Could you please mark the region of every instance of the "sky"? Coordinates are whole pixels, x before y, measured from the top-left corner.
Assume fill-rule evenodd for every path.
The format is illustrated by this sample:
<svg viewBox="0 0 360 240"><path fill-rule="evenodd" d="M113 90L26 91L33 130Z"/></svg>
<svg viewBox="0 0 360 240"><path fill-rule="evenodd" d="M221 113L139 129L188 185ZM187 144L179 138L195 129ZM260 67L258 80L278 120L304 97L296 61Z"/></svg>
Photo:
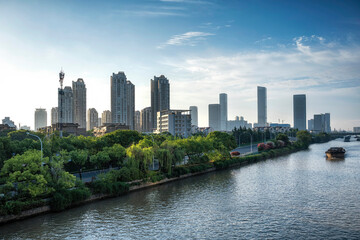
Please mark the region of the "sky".
<svg viewBox="0 0 360 240"><path fill-rule="evenodd" d="M252 123L257 122L257 86L267 87L267 122L281 122L293 124L293 94L307 94L307 120L315 114L329 112L331 116L331 128L351 130L360 123L360 1L339 0L307 1L269 0L265 1L187 0L77 1L14 1L0 0L0 120L7 116L18 124L34 127L34 113L36 108L46 108L48 112L48 124L50 124L50 110L57 105L58 74L62 67L65 74L64 86L69 86L79 78L83 78L87 88L87 108L96 108L99 113L110 108L110 76L122 70L135 86L135 109L140 110L150 105L150 80L155 76L164 75L170 80L170 105L172 109L187 109L193 105L198 106L199 126L208 126L208 104L219 103L219 93L228 93L228 119L233 120L237 115Z"/></svg>

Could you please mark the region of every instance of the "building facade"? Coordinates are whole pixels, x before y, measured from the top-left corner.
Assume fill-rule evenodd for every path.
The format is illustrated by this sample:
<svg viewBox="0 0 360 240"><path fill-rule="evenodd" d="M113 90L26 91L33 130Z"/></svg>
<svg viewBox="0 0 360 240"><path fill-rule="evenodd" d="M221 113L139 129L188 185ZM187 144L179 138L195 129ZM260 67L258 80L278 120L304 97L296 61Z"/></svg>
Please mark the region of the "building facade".
<svg viewBox="0 0 360 240"><path fill-rule="evenodd" d="M324 114L315 114L314 117L314 125L313 132L318 133L322 132L329 133L331 132L330 119L330 113L326 113Z"/></svg>
<svg viewBox="0 0 360 240"><path fill-rule="evenodd" d="M256 123L260 126L266 126L267 122L267 91L265 87L258 86L257 89L257 101L258 119L258 123Z"/></svg>
<svg viewBox="0 0 360 240"><path fill-rule="evenodd" d="M127 111L127 118L126 125L128 125L130 130L135 130L135 85L133 84L129 81L127 81L126 91L127 91L126 95Z"/></svg>
<svg viewBox="0 0 360 240"><path fill-rule="evenodd" d="M353 132L356 133L360 133L360 127L353 127Z"/></svg>
<svg viewBox="0 0 360 240"><path fill-rule="evenodd" d="M190 108L189 108L191 112L189 113L191 113L191 117L192 125L198 127L198 110L197 106L190 106Z"/></svg>
<svg viewBox="0 0 360 240"><path fill-rule="evenodd" d="M309 119L308 122L308 131L313 131L314 129L314 119Z"/></svg>
<svg viewBox="0 0 360 240"><path fill-rule="evenodd" d="M134 124L135 110L135 86L129 81L128 81L124 72L118 72L117 74L113 73L111 77L111 109L112 123L119 123L127 125L132 129L134 128L135 122Z"/></svg>
<svg viewBox="0 0 360 240"><path fill-rule="evenodd" d="M88 108L87 117L87 127L86 129L87 131L92 130L96 127L98 127L98 113L96 109L94 108L90 108L89 110Z"/></svg>
<svg viewBox="0 0 360 240"><path fill-rule="evenodd" d="M74 113L73 115L74 119L74 123L75 123L79 124L79 128L86 128L86 86L83 80L84 79L79 78L76 82L74 81L72 82L73 96L73 105Z"/></svg>
<svg viewBox="0 0 360 240"><path fill-rule="evenodd" d="M15 128L16 130L16 124L15 126L14 121L10 120L10 117L4 117L6 118L2 119L2 124L7 125L11 128Z"/></svg>
<svg viewBox="0 0 360 240"><path fill-rule="evenodd" d="M67 86L62 90L59 87L58 92L58 107L59 111L58 115L59 119L58 122L61 123L72 123L74 122L73 113L73 92L71 87Z"/></svg>
<svg viewBox="0 0 360 240"><path fill-rule="evenodd" d="M156 126L157 118L157 113L158 111L169 110L170 108L170 87L169 80L163 75L159 77L154 76L154 78L151 82L151 100L152 124L153 124L152 128L156 130L157 124Z"/></svg>
<svg viewBox="0 0 360 240"><path fill-rule="evenodd" d="M141 120L140 115L141 115L140 111L135 111L135 130L139 132L141 132L141 125L140 118Z"/></svg>
<svg viewBox="0 0 360 240"><path fill-rule="evenodd" d="M101 124L110 123L112 123L112 116L111 111L107 110L106 110L104 111L103 111L101 119Z"/></svg>
<svg viewBox="0 0 360 240"><path fill-rule="evenodd" d="M220 117L220 113L221 109L220 104L209 104L208 112L209 116L209 127L212 128L213 131L219 131L221 130Z"/></svg>
<svg viewBox="0 0 360 240"><path fill-rule="evenodd" d="M250 129L252 128L252 124L247 122L241 115L240 119L238 115L237 117L236 115L235 120L231 120L227 121L227 131L231 131L235 128L250 128Z"/></svg>
<svg viewBox="0 0 360 240"><path fill-rule="evenodd" d="M306 130L306 95L304 94L300 94L298 95L293 95L293 114L294 124L294 128L300 130Z"/></svg>
<svg viewBox="0 0 360 240"><path fill-rule="evenodd" d="M38 131L39 128L42 128L47 126L47 113L46 109L41 108L37 108L35 111L35 115L34 128L35 131Z"/></svg>
<svg viewBox="0 0 360 240"><path fill-rule="evenodd" d="M143 132L152 132L153 128L152 117L152 108L150 107L148 107L141 110L140 118L141 130Z"/></svg>
<svg viewBox="0 0 360 240"><path fill-rule="evenodd" d="M59 118L58 111L58 107L53 107L51 110L51 125L58 123Z"/></svg>
<svg viewBox="0 0 360 240"><path fill-rule="evenodd" d="M219 96L220 110L220 130L222 131L226 131L227 129L227 123L228 119L227 114L228 116L228 107L227 94L223 93L222 92Z"/></svg>
<svg viewBox="0 0 360 240"><path fill-rule="evenodd" d="M157 128L156 133L168 132L175 136L189 137L191 134L191 115L189 110L162 110L164 111L159 111L157 114Z"/></svg>

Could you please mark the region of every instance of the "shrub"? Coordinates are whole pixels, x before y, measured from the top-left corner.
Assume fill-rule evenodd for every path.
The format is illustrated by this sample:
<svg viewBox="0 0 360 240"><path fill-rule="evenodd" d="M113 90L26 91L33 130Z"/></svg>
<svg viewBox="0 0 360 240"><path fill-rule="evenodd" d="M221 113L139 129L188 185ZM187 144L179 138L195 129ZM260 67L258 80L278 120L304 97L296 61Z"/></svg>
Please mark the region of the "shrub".
<svg viewBox="0 0 360 240"><path fill-rule="evenodd" d="M231 156L239 156L240 154L241 153L237 151L233 151L232 153L231 151Z"/></svg>
<svg viewBox="0 0 360 240"><path fill-rule="evenodd" d="M266 149L266 145L263 143L259 143L257 147L258 147L258 151L260 152Z"/></svg>

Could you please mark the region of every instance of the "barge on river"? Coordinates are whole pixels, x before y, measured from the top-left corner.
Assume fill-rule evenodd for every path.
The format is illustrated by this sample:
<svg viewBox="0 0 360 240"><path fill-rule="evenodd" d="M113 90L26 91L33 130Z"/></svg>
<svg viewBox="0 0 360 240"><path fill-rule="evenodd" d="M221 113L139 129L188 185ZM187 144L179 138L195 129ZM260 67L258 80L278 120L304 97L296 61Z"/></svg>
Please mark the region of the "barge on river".
<svg viewBox="0 0 360 240"><path fill-rule="evenodd" d="M344 148L340 147L332 147L330 148L325 152L328 159L343 159L345 155L346 150Z"/></svg>

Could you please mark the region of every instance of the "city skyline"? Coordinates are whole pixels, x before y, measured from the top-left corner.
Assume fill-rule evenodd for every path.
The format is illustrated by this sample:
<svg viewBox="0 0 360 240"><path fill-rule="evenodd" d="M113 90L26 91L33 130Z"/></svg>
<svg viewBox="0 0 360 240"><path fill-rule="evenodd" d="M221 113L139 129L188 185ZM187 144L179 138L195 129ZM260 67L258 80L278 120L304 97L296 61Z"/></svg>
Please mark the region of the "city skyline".
<svg viewBox="0 0 360 240"><path fill-rule="evenodd" d="M219 93L224 92L228 94L228 119L240 115L253 123L257 122L256 103L256 85L267 87L268 122L276 122L280 119L287 123L293 123L292 96L296 94L307 94L307 116L322 112L331 112L331 128L351 130L360 124L360 71L358 67L360 59L358 2L352 1L327 3L306 1L289 4L285 1L251 2L228 2L220 4L216 1L135 1L131 3L110 2L106 4L94 3L86 5L81 3L0 2L0 25L2 32L0 39L0 59L1 87L7 89L0 97L0 106L0 118L9 117L18 125L34 126L33 112L37 107L45 108L48 112L58 104L55 95L58 85L58 71L62 66L66 74L64 86L71 86L71 82L81 77L86 83L88 100L86 106L102 111L110 108L108 75L113 72L124 71L136 87L135 111L150 106L149 78L164 75L171 80L170 99L172 109L187 109L193 105L198 106L199 126L207 126L208 104L216 101ZM17 96L28 99L23 102L17 101ZM78 9L83 9L86 14L79 16ZM258 16L256 21L251 20L254 15Z"/></svg>

